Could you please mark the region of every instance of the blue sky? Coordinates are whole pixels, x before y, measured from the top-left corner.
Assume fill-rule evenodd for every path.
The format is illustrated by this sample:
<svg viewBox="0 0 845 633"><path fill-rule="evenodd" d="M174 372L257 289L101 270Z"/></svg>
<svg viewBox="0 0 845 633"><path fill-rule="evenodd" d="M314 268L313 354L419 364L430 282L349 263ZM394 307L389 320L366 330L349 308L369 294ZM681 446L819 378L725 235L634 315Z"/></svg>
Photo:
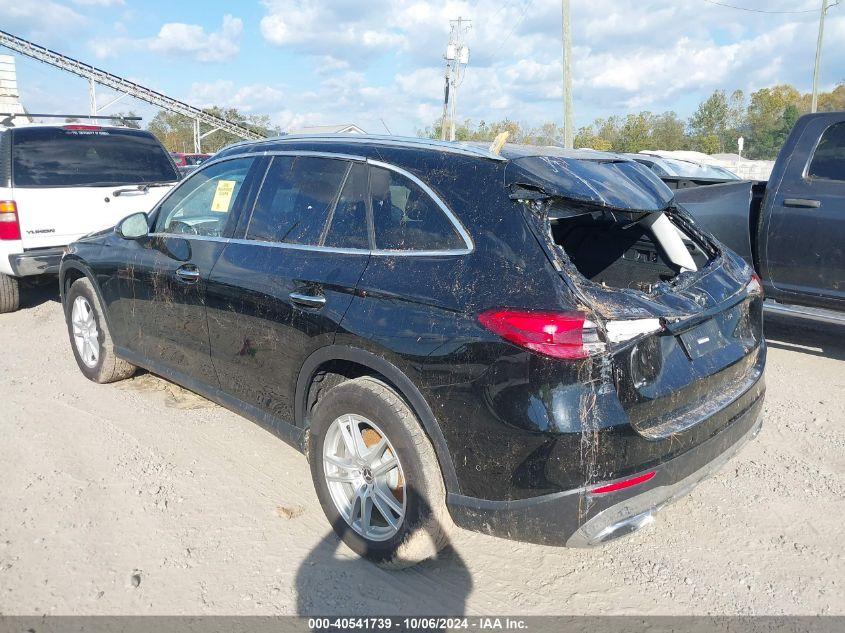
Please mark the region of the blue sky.
<svg viewBox="0 0 845 633"><path fill-rule="evenodd" d="M441 112L444 50L451 19L460 16L474 20L467 38L472 54L459 102L459 115L478 120L510 118L532 124L561 119L560 0L473 0L440 2L423 0L276 0L229 2L214 0L14 0L0 4L0 28L200 106L231 105L250 113L267 114L286 130L305 125L354 122L372 132L383 132L382 118L394 133L410 133L431 123ZM576 125L584 125L596 117L645 109L657 112L672 110L685 117L715 88L752 90L782 81L809 91L818 20L818 0L729 0L734 5L771 11L814 11L809 13L763 14L716 6L704 1L573 0L573 45ZM36 62L17 57L21 98L31 111L88 111L86 83ZM821 85L828 90L845 77L845 6L831 8L827 23ZM149 119L155 110L125 99L114 110L133 108ZM102 104L111 98L103 88L97 99Z"/></svg>

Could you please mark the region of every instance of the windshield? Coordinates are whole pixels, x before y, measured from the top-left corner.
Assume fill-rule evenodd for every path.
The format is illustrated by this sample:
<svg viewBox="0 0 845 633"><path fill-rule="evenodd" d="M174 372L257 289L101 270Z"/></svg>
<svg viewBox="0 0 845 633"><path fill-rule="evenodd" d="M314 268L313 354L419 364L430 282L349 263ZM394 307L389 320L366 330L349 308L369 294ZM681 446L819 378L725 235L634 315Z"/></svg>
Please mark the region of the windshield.
<svg viewBox="0 0 845 633"><path fill-rule="evenodd" d="M112 186L176 182L179 177L168 155L159 142L149 132L127 129L99 128L95 126L69 126L64 128L46 127L21 128L13 130L12 168L14 186L28 187Z"/></svg>

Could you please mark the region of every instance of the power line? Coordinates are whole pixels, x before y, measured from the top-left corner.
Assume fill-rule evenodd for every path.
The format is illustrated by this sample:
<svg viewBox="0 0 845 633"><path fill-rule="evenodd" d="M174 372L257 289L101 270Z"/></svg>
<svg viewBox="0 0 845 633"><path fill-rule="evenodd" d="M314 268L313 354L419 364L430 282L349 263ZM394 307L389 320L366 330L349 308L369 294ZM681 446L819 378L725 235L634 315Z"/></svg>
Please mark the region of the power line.
<svg viewBox="0 0 845 633"><path fill-rule="evenodd" d="M519 17L511 30L504 39L500 45L502 48L504 45L509 39L517 29L521 25L525 18L528 10L533 3L533 0L527 0L523 6L521 13Z"/></svg>
<svg viewBox="0 0 845 633"><path fill-rule="evenodd" d="M717 1L718 0L702 0L705 2L717 6L749 12L767 14L799 14L816 13L818 9L798 10L777 11L758 9L733 5Z"/></svg>

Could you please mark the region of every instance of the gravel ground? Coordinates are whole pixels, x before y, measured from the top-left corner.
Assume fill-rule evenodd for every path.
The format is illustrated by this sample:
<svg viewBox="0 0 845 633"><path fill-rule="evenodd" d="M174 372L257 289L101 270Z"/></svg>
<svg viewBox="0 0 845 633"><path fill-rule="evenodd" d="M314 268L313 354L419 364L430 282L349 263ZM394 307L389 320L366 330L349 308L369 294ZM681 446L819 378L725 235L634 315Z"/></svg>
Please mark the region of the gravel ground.
<svg viewBox="0 0 845 633"><path fill-rule="evenodd" d="M384 571L351 555L332 535L315 496L304 457L251 422L149 374L106 387L88 382L74 365L58 300L43 292L20 312L0 317L0 614L297 614L450 613L489 614L845 614L845 450L845 329L805 330L796 322L767 322L770 347L765 425L759 437L713 478L678 503L662 511L654 525L630 537L593 550L571 550L522 544L455 530L451 547L438 559L405 571Z"/></svg>

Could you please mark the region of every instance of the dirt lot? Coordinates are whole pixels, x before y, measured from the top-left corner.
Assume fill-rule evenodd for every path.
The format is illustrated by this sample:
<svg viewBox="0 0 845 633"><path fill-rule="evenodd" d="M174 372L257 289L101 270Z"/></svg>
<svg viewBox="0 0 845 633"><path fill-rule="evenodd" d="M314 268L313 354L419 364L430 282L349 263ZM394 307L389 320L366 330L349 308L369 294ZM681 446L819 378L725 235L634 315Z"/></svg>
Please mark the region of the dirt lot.
<svg viewBox="0 0 845 633"><path fill-rule="evenodd" d="M763 430L720 474L659 515L655 524L631 537L594 550L570 550L519 544L461 531L454 532L452 547L437 560L410 570L388 573L350 555L330 533L312 488L305 458L254 424L149 374L111 386L98 386L84 379L72 359L59 303L45 293L20 312L0 318L0 614L310 614L314 613L625 614L845 614L845 330L829 329L806 332L787 322L768 323L770 346L766 418Z"/></svg>

